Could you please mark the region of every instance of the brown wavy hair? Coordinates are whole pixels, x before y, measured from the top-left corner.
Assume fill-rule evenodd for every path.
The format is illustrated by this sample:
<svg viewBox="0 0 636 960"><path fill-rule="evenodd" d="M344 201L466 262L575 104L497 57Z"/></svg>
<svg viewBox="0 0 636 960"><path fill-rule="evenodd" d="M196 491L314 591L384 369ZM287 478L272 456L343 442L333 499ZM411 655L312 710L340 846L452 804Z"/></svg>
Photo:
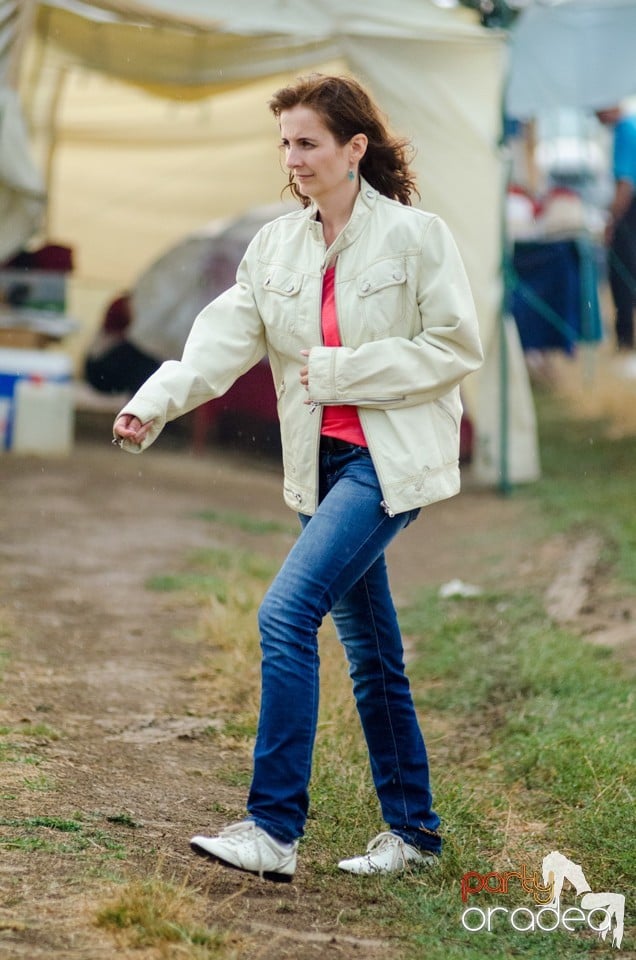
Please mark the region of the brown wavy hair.
<svg viewBox="0 0 636 960"><path fill-rule="evenodd" d="M419 195L414 174L409 165L414 152L410 141L395 136L390 133L380 111L362 85L351 77L314 74L299 78L292 84L278 90L269 101L269 106L276 119L284 111L302 105L315 111L340 145L345 145L355 134L364 133L368 140L367 150L360 163L360 173L378 192L405 205L412 205L411 194ZM299 191L290 172L287 188L306 207L312 201Z"/></svg>

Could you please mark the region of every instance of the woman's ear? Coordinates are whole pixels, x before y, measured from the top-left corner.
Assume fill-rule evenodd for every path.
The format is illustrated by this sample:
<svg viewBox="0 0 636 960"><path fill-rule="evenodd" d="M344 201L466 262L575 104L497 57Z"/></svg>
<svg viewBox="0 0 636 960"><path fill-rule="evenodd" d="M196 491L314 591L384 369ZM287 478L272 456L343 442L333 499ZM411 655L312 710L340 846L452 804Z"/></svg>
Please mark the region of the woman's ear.
<svg viewBox="0 0 636 960"><path fill-rule="evenodd" d="M350 157L352 165L359 164L366 152L368 144L368 139L366 135L360 132L352 137L349 143L351 153Z"/></svg>

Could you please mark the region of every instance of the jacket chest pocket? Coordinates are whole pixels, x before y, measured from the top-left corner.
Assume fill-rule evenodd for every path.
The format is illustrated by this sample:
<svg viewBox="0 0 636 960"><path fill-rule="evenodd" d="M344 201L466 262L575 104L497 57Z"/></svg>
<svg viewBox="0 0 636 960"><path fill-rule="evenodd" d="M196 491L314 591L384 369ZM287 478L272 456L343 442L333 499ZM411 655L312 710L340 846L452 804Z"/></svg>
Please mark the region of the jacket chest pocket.
<svg viewBox="0 0 636 960"><path fill-rule="evenodd" d="M367 335L377 339L392 334L404 334L407 288L407 275L403 259L388 259L368 267L357 279L357 296Z"/></svg>
<svg viewBox="0 0 636 960"><path fill-rule="evenodd" d="M278 335L284 333L288 336L293 335L300 326L300 299L299 295L303 286L303 274L281 266L270 266L263 276L261 289L262 297L262 316L270 337L274 342L278 340Z"/></svg>

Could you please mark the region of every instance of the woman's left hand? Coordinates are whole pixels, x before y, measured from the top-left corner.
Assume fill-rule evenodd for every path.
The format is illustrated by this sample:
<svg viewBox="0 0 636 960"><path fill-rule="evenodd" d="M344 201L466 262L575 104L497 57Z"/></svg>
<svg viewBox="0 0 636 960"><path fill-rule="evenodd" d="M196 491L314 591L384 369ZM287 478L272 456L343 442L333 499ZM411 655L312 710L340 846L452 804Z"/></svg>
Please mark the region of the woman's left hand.
<svg viewBox="0 0 636 960"><path fill-rule="evenodd" d="M309 365L305 365L301 367L299 376L301 385L307 390L309 389ZM308 357L310 352L311 351L305 349L300 351L301 355L304 357Z"/></svg>

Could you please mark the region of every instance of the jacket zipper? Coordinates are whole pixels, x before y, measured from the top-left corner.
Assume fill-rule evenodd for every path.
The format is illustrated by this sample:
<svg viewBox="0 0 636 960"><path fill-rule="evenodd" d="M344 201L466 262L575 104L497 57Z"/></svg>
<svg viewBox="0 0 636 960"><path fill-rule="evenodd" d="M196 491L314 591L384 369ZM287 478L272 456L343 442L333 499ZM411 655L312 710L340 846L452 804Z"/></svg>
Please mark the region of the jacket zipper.
<svg viewBox="0 0 636 960"><path fill-rule="evenodd" d="M406 400L405 396L396 397L363 397L350 400L338 400L336 405L343 406L347 405L358 406L368 404L380 403L385 404L396 403ZM313 407L321 406L321 403L317 401L313 401L311 405Z"/></svg>
<svg viewBox="0 0 636 960"><path fill-rule="evenodd" d="M380 403L397 402L405 398L367 398L350 401L350 405L357 406L362 402ZM334 295L339 339L342 346L346 346L342 336L342 332L340 322L340 314L337 299L337 286L334 275ZM382 499L380 505L387 516L391 518L395 517L395 513L391 509L386 499ZM382 486L375 461L372 456L372 461L382 490ZM369 439L366 431L364 431L370 451ZM337 270L337 259L336 261L336 272ZM357 415L360 416L360 411Z"/></svg>
<svg viewBox="0 0 636 960"><path fill-rule="evenodd" d="M321 422L316 432L315 454L314 461L315 465L314 508L314 513L317 508L319 503L320 472L320 446ZM321 313L322 293L322 287L326 270L326 259L324 259L320 269L321 280L320 287L320 294L317 300L317 319L318 341L322 347L324 343L322 329L322 317ZM321 404L313 400L309 406L309 414L313 415L318 408L321 408Z"/></svg>

